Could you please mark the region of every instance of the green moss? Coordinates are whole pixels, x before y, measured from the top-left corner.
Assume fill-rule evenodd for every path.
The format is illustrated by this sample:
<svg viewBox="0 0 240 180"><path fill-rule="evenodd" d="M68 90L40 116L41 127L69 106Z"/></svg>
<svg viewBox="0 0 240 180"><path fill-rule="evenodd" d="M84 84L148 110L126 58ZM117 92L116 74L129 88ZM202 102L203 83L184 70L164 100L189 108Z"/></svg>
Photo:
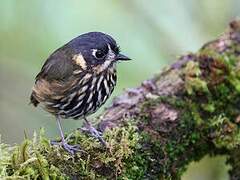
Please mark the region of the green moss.
<svg viewBox="0 0 240 180"><path fill-rule="evenodd" d="M0 138L0 178L6 177L8 173L7 170L7 168L10 163L10 150L11 152L13 148L14 150L14 147L11 147L7 145L2 143L1 140L1 135Z"/></svg>
<svg viewBox="0 0 240 180"><path fill-rule="evenodd" d="M191 95L196 91L209 92L207 85L207 82L201 79L201 70L200 70L198 62L189 61L183 71L183 73L185 77L185 88L188 94Z"/></svg>
<svg viewBox="0 0 240 180"><path fill-rule="evenodd" d="M240 131L238 127L235 123L231 122L230 119L223 114L221 114L217 116L213 116L212 123L210 123L211 136L213 137L213 141L216 147L219 148L225 148L229 150L233 149L239 146L240 144Z"/></svg>
<svg viewBox="0 0 240 180"><path fill-rule="evenodd" d="M190 161L201 159L204 155L216 153L218 149L225 149L230 150L239 146L239 126L235 121L240 113L239 108L239 94L238 89L240 78L239 71L236 67L237 58L233 56L230 58L225 54L218 55L214 52L209 53L203 52L198 55L199 62L188 62L182 73L185 84L185 89L180 97L175 96L168 97L166 96L148 100L143 104L142 109L144 113L141 117L145 126L150 126L153 130L145 135L142 150L136 151L137 155L129 162L134 168L129 168L128 173L130 178L136 176L136 169L141 172L151 172L149 167L153 168L152 173L149 173L149 177L168 179L179 179ZM171 105L169 106L179 112L178 123L174 130L175 134L166 131L171 128L171 123L166 127L160 123L161 128L151 125L151 110L157 108L161 103ZM141 173L143 178L147 178L146 174ZM214 143L214 148L210 142ZM151 160L146 160L149 156ZM206 137L209 138L206 143Z"/></svg>
<svg viewBox="0 0 240 180"><path fill-rule="evenodd" d="M141 179L152 177L156 179L180 179L181 176L186 169L187 165L192 161L201 159L204 155L208 153L209 144L204 144L202 137L204 132L199 125L203 121L199 112L200 107L190 99L189 101L181 97L174 96L170 97L160 97L156 99L152 99L144 103L142 109L146 113L142 116L146 121L141 121L141 125L144 122L146 127L151 126L151 132L144 132L140 135L143 137L141 143L142 147L134 152L137 154L133 156L134 158L129 160L127 164L129 166L136 167L132 170L130 167L127 171L129 179L133 179L137 174L136 169L141 172L148 172L148 174L142 174ZM166 104L180 113L178 118L178 122L173 124L175 127L171 127L171 123L166 126L165 128L164 123L159 125L161 128L151 125L151 109L158 107L160 103ZM174 134L170 129L174 128ZM150 114L147 114L148 110Z"/></svg>
<svg viewBox="0 0 240 180"><path fill-rule="evenodd" d="M38 137L35 132L32 140L27 139L19 146L18 146L13 150L9 152L5 150L5 145L1 144L1 150L4 150L4 156L9 158L0 161L1 177L7 178L32 179L70 179L74 177L81 178L88 178L92 179L108 177L118 177L124 170L126 168L125 161L133 152L139 140L139 136L136 132L136 127L129 124L125 126L108 130L104 133L104 137L108 144L108 148L106 149L98 142L94 139L77 131L71 135L69 143L74 143L79 144L84 152L77 153L73 156L69 154L59 146L54 146L50 145L49 141L45 136L42 129Z"/></svg>

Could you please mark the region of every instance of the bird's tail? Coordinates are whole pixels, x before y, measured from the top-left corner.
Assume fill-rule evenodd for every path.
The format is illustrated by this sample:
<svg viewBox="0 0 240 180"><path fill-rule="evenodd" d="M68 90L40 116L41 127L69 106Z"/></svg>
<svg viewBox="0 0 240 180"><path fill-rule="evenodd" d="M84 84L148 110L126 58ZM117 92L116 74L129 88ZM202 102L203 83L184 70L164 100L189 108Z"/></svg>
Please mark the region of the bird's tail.
<svg viewBox="0 0 240 180"><path fill-rule="evenodd" d="M35 98L34 93L33 91L30 97L30 104L33 104L36 108L39 103L39 101Z"/></svg>

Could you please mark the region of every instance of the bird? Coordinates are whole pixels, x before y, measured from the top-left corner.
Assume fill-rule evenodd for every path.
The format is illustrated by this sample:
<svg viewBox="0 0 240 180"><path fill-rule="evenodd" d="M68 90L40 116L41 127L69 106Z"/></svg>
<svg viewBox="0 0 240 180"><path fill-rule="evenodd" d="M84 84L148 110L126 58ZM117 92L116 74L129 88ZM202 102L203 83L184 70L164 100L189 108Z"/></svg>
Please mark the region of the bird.
<svg viewBox="0 0 240 180"><path fill-rule="evenodd" d="M110 35L100 32L87 32L73 39L52 53L47 59L43 65L35 80L30 97L30 103L36 107L40 104L43 109L51 114L55 117L61 138L60 146L70 153L74 153L80 149L77 145L70 145L65 138L61 123L63 119L83 119L87 125L90 133L104 143L101 133L95 129L87 119L87 117L97 111L106 101L109 98L113 91L117 81L117 70L116 66L118 62L131 60L130 58L120 52L120 48L114 39Z"/></svg>

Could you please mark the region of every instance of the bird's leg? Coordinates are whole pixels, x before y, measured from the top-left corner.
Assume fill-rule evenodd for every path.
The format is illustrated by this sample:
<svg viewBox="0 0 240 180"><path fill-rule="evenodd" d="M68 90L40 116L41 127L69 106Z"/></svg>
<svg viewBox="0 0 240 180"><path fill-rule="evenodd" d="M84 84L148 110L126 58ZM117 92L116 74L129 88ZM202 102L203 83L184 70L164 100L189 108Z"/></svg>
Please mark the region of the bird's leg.
<svg viewBox="0 0 240 180"><path fill-rule="evenodd" d="M85 118L87 117L84 117L84 119L86 123L86 128L82 128L80 129L86 132L90 133L90 135L96 138L105 146L106 146L106 143L102 137L102 133L94 128L90 122Z"/></svg>
<svg viewBox="0 0 240 180"><path fill-rule="evenodd" d="M73 154L77 151L81 151L80 147L77 145L71 146L73 145L69 145L64 137L64 135L61 124L61 120L60 116L56 116L57 125L60 133L61 139L61 143L52 142L53 145L59 144L67 151L72 154Z"/></svg>

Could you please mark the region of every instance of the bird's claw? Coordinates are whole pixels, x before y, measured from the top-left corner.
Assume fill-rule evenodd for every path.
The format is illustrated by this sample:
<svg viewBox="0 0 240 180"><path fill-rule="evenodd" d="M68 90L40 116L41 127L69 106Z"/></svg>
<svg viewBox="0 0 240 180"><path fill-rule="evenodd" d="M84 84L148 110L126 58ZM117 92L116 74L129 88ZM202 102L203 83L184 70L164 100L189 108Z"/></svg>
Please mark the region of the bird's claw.
<svg viewBox="0 0 240 180"><path fill-rule="evenodd" d="M103 138L102 136L102 132L99 131L94 128L93 126L89 125L89 126L81 128L79 129L82 131L88 133L93 137L97 139L101 142L102 145L106 146L107 144Z"/></svg>
<svg viewBox="0 0 240 180"><path fill-rule="evenodd" d="M51 141L51 144L54 145L62 146L66 151L73 155L74 154L77 152L84 152L83 149L82 151L79 145L70 145L66 142L61 142Z"/></svg>
<svg viewBox="0 0 240 180"><path fill-rule="evenodd" d="M62 147L67 151L73 155L74 154L77 152L83 152L83 150L81 150L79 145L70 145L66 143L62 143Z"/></svg>

